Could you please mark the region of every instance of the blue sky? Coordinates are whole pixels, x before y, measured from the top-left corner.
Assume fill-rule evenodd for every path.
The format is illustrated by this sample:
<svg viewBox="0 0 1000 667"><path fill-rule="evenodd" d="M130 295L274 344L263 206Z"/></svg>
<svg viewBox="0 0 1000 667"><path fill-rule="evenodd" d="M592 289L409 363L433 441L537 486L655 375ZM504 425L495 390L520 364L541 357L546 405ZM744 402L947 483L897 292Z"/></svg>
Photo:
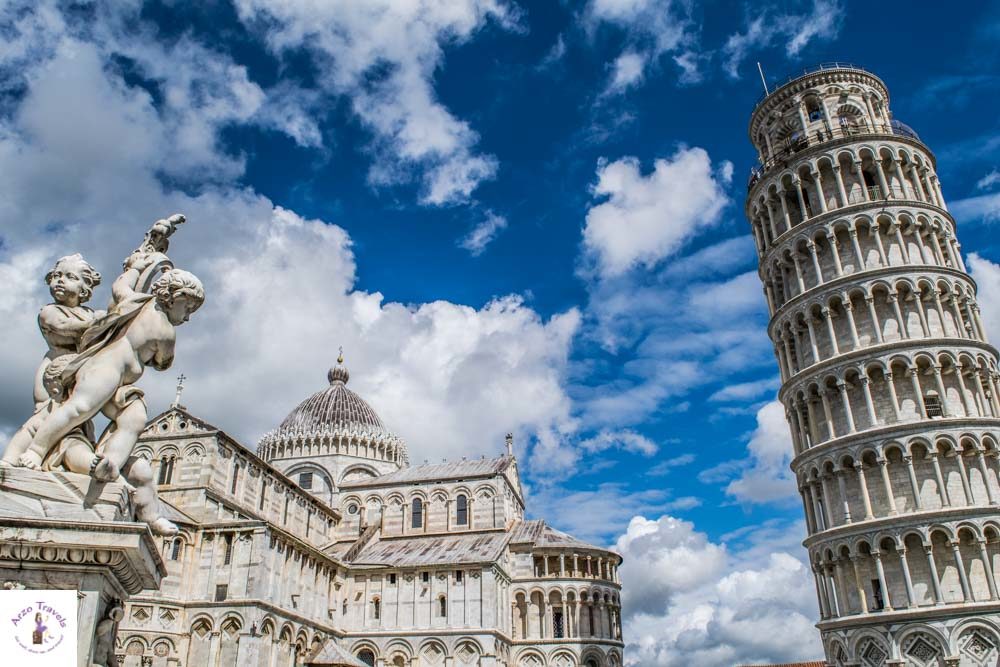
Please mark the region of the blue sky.
<svg viewBox="0 0 1000 667"><path fill-rule="evenodd" d="M742 202L755 154L745 134L750 112L762 91L757 60L771 85L818 62L838 60L865 66L886 80L895 117L912 126L932 150L994 337L1000 336L1000 252L993 226L1000 218L1000 128L995 110L1000 90L1000 12L988 3L962 3L961 11L943 11L937 3L869 3L826 0L762 3L638 0L532 3L497 0L328 2L126 2L104 5L6 1L0 10L0 273L8 287L0 301L3 336L0 431L11 433L29 408L28 383L42 349L32 315L46 296L40 279L55 257L80 250L109 277L152 219L180 210L190 217L171 248L179 263L203 276L210 299L181 333L176 371L188 375L187 406L251 446L302 398L321 387L339 344L345 347L353 385L409 443L412 461L498 453L506 431L514 431L533 513L584 538L616 546L624 555L627 657L631 664L708 665L818 657L813 588L802 562L802 512L787 470L790 445L782 411L773 404L778 372L765 331L766 315ZM153 411L166 405L172 394L174 372L144 377ZM793 630L778 637L762 630L778 622Z"/></svg>

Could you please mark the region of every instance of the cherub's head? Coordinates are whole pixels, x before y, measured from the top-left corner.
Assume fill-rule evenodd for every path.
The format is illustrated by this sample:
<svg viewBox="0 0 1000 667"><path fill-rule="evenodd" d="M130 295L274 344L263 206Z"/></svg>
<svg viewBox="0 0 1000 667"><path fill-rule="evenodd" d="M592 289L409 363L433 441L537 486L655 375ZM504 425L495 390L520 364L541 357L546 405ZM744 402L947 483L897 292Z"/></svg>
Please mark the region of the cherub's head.
<svg viewBox="0 0 1000 667"><path fill-rule="evenodd" d="M78 253L58 259L53 267L45 276L45 281L49 286L51 294L56 303L66 306L75 307L89 300L93 293L93 289L101 283L101 275Z"/></svg>
<svg viewBox="0 0 1000 667"><path fill-rule="evenodd" d="M192 313L196 311L202 304L205 298L204 288L198 278L189 272L179 269L171 269L165 273L152 284L151 290L156 299L157 303L166 314L169 321L175 326L187 321Z"/></svg>

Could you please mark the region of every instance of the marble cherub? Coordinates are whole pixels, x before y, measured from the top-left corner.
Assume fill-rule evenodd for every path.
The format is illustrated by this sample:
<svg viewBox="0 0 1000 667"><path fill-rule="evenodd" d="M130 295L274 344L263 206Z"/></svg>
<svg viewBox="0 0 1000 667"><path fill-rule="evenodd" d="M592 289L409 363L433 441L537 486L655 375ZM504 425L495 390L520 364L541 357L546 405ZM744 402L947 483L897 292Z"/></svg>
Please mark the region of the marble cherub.
<svg viewBox="0 0 1000 667"><path fill-rule="evenodd" d="M48 349L36 372L33 390L33 398L36 412L14 436L4 452L2 463L15 464L30 445L35 431L48 412L50 401L49 395L45 387L44 376L54 359L77 353L81 339L88 326L104 311L95 311L85 305L101 281L101 276L79 253L59 258L45 277L53 302L42 307L38 316L38 325L43 337L48 345Z"/></svg>
<svg viewBox="0 0 1000 667"><path fill-rule="evenodd" d="M46 469L68 469L109 483L123 476L133 487L137 519L145 521L156 534L174 534L178 529L162 515L149 462L131 454L146 424L147 413L142 390L135 386L147 365L163 371L173 362L176 329L204 302L205 292L197 277L175 267L165 254L171 236L185 216L175 215L153 224L141 244L123 263L123 272L112 284L112 300L106 313L78 310L101 278L79 255L62 258L47 278L59 311L46 306L38 321L50 349L37 375L34 390L37 411L16 433L3 456L3 464ZM99 439L95 440L92 418L100 412L111 421Z"/></svg>

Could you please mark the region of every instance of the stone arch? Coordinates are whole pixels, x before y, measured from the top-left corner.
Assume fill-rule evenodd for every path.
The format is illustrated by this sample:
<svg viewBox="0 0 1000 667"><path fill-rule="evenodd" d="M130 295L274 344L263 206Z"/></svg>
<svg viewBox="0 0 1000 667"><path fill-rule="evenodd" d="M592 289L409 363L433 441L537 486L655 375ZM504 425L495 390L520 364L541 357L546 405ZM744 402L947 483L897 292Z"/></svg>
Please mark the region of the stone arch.
<svg viewBox="0 0 1000 667"><path fill-rule="evenodd" d="M860 631L853 639L853 648L852 653L858 663L864 667L883 667L886 660L890 658L890 645L886 638L873 631Z"/></svg>
<svg viewBox="0 0 1000 667"><path fill-rule="evenodd" d="M517 654L516 663L516 667L546 667L547 665L544 655L539 650L532 648L527 648L522 650Z"/></svg>
<svg viewBox="0 0 1000 667"><path fill-rule="evenodd" d="M380 655L378 645L370 640L361 640L352 645L351 652L356 658L370 667L374 667Z"/></svg>
<svg viewBox="0 0 1000 667"><path fill-rule="evenodd" d="M977 667L993 667L1000 658L1000 634L994 624L985 618L981 618L962 621L952 629L951 638L951 654L961 656L960 665L963 667L967 665Z"/></svg>
<svg viewBox="0 0 1000 667"><path fill-rule="evenodd" d="M896 642L901 656L916 667L943 667L943 659L948 653L949 642L935 628L922 624L913 624L905 627L896 633Z"/></svg>
<svg viewBox="0 0 1000 667"><path fill-rule="evenodd" d="M362 463L355 463L345 468L340 477L339 486L343 486L345 482L349 482L360 481L376 477L380 474L377 469L370 465Z"/></svg>
<svg viewBox="0 0 1000 667"><path fill-rule="evenodd" d="M447 648L444 643L436 639L428 639L421 644L418 653L421 665L439 665L444 664L445 660L449 655Z"/></svg>
<svg viewBox="0 0 1000 667"><path fill-rule="evenodd" d="M161 636L152 641L152 652L155 657L165 658L166 657L174 654L176 650L176 647L174 643L170 638Z"/></svg>
<svg viewBox="0 0 1000 667"><path fill-rule="evenodd" d="M558 649L550 656L549 663L550 667L577 667L578 664L574 655L570 651L563 649Z"/></svg>
<svg viewBox="0 0 1000 667"><path fill-rule="evenodd" d="M462 637L455 643L454 656L457 663L464 665L477 665L483 653L482 645L472 637Z"/></svg>

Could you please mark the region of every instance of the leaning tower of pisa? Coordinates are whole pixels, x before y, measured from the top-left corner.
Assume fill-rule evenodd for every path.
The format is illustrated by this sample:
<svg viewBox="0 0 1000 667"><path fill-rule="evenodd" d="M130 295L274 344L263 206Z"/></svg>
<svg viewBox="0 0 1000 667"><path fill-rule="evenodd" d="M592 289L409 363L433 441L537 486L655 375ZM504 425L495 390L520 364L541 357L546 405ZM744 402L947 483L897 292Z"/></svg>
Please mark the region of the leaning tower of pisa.
<svg viewBox="0 0 1000 667"><path fill-rule="evenodd" d="M759 271L771 315L769 330L783 381L779 397L785 408L795 449L792 464L806 514L808 535L805 541L815 579L821 617L818 625L829 665L994 666L1000 658L1000 598L995 577L1000 567L998 455L1000 451L997 351L987 341L976 299L976 288L963 263L954 220L948 212L937 177L935 157L914 131L890 115L888 90L880 78L855 66L834 63L803 73L767 94L753 110L748 133L761 158L749 181L746 210L758 251Z"/></svg>

